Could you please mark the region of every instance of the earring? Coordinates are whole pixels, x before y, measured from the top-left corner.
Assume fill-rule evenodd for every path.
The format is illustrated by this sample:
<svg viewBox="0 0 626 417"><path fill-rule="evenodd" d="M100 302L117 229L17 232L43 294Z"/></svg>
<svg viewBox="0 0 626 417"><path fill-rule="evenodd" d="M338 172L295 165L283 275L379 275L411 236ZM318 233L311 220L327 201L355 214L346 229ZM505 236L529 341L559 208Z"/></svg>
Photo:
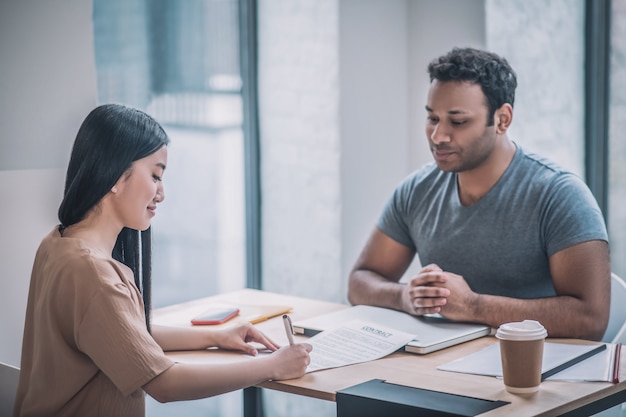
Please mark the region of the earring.
<svg viewBox="0 0 626 417"><path fill-rule="evenodd" d="M117 194L117 188L118 187L114 186L111 188L111 192L115 194L116 192Z"/></svg>

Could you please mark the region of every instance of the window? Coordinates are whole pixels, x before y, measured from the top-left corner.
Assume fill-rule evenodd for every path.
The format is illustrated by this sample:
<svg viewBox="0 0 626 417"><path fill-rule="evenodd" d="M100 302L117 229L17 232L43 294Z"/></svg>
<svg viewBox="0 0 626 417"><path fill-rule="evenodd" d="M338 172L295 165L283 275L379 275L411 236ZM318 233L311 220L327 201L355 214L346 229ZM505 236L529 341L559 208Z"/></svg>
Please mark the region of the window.
<svg viewBox="0 0 626 417"><path fill-rule="evenodd" d="M609 148L608 221L611 251L611 259L613 272L626 279L626 259L623 255L626 251L626 202L626 144L623 133L626 129L626 74L626 0L612 0L610 50L610 73Z"/></svg>
<svg viewBox="0 0 626 417"><path fill-rule="evenodd" d="M164 177L165 203L160 205L153 223L153 304L155 308L246 287L244 149L242 81L239 58L239 8L237 0L191 0L176 2L165 0L94 0L93 8L95 49L99 99L100 103L117 102L143 109L161 123L171 138L168 154L168 168ZM237 392L206 400L160 405L149 399L147 403L148 416L183 415L221 416L241 414L241 392Z"/></svg>

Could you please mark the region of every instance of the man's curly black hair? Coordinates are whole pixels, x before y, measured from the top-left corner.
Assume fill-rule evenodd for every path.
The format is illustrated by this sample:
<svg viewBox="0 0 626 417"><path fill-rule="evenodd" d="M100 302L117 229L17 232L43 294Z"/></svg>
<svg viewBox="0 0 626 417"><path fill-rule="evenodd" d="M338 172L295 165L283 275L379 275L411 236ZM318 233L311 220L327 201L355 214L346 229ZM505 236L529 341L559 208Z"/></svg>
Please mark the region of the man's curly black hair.
<svg viewBox="0 0 626 417"><path fill-rule="evenodd" d="M517 85L516 74L505 58L501 57L494 53L472 48L453 48L450 52L432 61L428 66L428 72L430 76L430 81L437 80L443 82L452 81L478 83L487 99L489 114L487 126L494 125L494 112L505 103L514 106L515 92Z"/></svg>

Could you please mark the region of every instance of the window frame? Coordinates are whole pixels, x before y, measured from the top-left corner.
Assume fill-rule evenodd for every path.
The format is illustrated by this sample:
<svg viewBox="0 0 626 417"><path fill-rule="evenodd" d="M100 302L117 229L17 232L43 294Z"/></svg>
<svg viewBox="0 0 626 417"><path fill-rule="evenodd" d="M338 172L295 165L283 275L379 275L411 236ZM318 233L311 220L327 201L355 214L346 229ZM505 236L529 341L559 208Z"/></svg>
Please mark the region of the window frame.
<svg viewBox="0 0 626 417"><path fill-rule="evenodd" d="M258 121L257 32L257 0L239 0L240 36L240 59L242 83L243 113L244 157L246 236L246 284L247 288L262 289L262 284L261 199L260 147Z"/></svg>
<svg viewBox="0 0 626 417"><path fill-rule="evenodd" d="M611 8L611 0L586 0L585 43L585 132L584 137L585 159L585 180L596 199L604 216L608 229L609 152L609 118L610 100Z"/></svg>

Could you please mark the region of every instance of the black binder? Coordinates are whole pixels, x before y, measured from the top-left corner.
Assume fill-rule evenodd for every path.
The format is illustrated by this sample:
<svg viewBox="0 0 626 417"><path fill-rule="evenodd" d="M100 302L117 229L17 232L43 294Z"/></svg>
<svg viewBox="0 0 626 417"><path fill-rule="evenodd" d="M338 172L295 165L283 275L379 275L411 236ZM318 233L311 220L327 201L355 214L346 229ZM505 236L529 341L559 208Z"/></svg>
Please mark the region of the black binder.
<svg viewBox="0 0 626 417"><path fill-rule="evenodd" d="M503 401L494 401L410 387L386 382L379 379L376 379L338 391L336 395L337 417L389 417L412 417L417 416L424 417L464 416L468 417L480 414L510 403Z"/></svg>

